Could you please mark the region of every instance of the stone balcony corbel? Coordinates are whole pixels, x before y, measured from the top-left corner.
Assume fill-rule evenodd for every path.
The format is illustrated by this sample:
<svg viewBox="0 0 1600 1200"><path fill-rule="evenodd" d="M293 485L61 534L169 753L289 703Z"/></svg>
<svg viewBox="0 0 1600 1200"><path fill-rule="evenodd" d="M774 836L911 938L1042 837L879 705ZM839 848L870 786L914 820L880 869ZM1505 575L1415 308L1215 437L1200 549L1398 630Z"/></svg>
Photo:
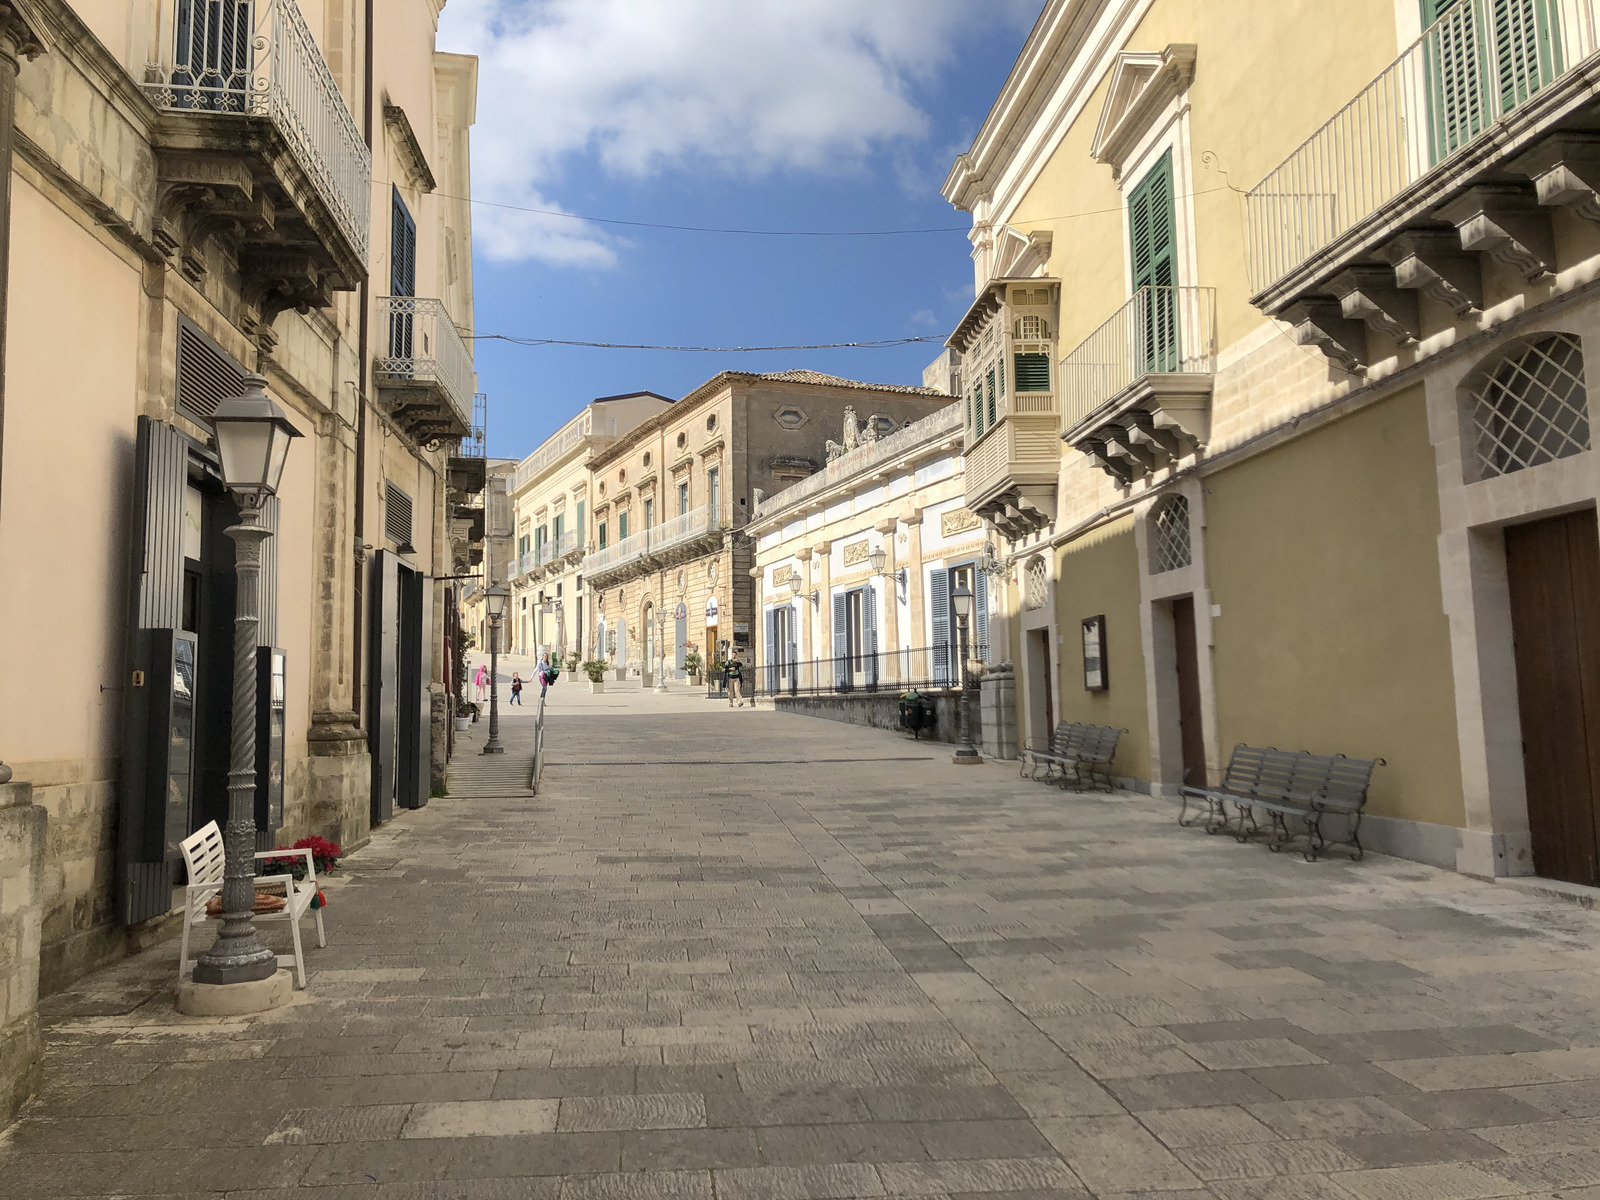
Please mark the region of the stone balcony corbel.
<svg viewBox="0 0 1600 1200"><path fill-rule="evenodd" d="M1406 231L1378 250L1378 255L1393 266L1397 288L1416 291L1449 308L1457 318L1463 318L1481 309L1483 301L1480 263L1477 257L1463 252L1458 232L1439 229Z"/></svg>
<svg viewBox="0 0 1600 1200"><path fill-rule="evenodd" d="M1362 321L1371 329L1384 334L1403 345L1417 341L1421 335L1418 299L1414 291L1401 289L1397 284L1394 269L1389 266L1363 264L1350 268L1332 280L1330 290L1340 302L1343 315L1349 319Z"/></svg>
<svg viewBox="0 0 1600 1200"><path fill-rule="evenodd" d="M1280 317L1292 326L1297 344L1316 348L1350 372L1363 372L1369 363L1367 328L1363 322L1350 319L1345 315L1341 303L1326 297L1317 297L1295 302L1283 311Z"/></svg>
<svg viewBox="0 0 1600 1200"><path fill-rule="evenodd" d="M1548 207L1565 207L1586 220L1600 222L1600 135L1574 132L1562 132L1550 137L1507 165L1512 173L1525 176L1533 181L1538 203Z"/></svg>
<svg viewBox="0 0 1600 1200"><path fill-rule="evenodd" d="M1463 250L1488 255L1496 261L1515 269L1531 282L1554 272L1556 262L1554 236L1549 212L1541 206L1533 188L1525 185L1482 184L1469 188L1463 195L1440 209L1439 215L1457 227Z"/></svg>

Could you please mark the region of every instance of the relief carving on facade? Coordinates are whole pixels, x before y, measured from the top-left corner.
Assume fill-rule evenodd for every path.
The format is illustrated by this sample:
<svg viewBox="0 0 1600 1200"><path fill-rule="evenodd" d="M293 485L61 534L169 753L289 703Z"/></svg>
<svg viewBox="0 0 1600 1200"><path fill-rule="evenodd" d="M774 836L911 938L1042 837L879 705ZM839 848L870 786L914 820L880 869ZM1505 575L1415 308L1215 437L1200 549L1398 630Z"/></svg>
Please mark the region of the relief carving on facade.
<svg viewBox="0 0 1600 1200"><path fill-rule="evenodd" d="M963 507L953 509L942 513L940 519L942 536L949 537L979 527L982 519L970 509Z"/></svg>
<svg viewBox="0 0 1600 1200"><path fill-rule="evenodd" d="M843 547L843 565L847 567L859 564L867 561L870 553L870 544L868 539L863 539Z"/></svg>

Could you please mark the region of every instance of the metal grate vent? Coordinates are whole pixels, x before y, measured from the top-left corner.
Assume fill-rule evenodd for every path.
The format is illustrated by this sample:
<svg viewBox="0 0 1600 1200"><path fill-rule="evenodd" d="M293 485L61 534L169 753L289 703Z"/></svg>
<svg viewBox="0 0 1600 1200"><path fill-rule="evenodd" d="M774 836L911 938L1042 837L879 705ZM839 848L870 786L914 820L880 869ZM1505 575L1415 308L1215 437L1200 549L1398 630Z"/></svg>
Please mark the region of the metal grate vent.
<svg viewBox="0 0 1600 1200"><path fill-rule="evenodd" d="M1563 333L1536 340L1502 363L1474 394L1473 414L1480 478L1499 476L1587 451L1592 447L1581 348L1577 338Z"/></svg>
<svg viewBox="0 0 1600 1200"><path fill-rule="evenodd" d="M1025 595L1024 599L1025 609L1036 610L1044 607L1048 598L1048 570L1045 560L1041 557L1034 557L1027 565L1025 571Z"/></svg>
<svg viewBox="0 0 1600 1200"><path fill-rule="evenodd" d="M1152 541L1152 574L1158 574L1189 566L1192 561L1192 545L1188 502L1184 495L1174 494L1162 500L1156 507L1151 517Z"/></svg>
<svg viewBox="0 0 1600 1200"><path fill-rule="evenodd" d="M396 545L397 549L410 549L413 529L413 507L411 498L391 482L386 482L384 514L386 537Z"/></svg>
<svg viewBox="0 0 1600 1200"><path fill-rule="evenodd" d="M222 400L242 393L245 370L197 328L185 320L180 320L178 333L176 384L176 402L184 414L208 424Z"/></svg>

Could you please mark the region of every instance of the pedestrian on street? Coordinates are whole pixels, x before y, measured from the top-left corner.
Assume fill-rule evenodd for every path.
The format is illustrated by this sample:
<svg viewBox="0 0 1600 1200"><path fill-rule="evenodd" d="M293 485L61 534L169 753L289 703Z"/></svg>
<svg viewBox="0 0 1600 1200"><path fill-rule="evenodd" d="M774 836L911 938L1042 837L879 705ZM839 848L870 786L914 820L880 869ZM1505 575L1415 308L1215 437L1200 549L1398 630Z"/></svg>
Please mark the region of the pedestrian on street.
<svg viewBox="0 0 1600 1200"><path fill-rule="evenodd" d="M742 662L736 654L730 654L724 665L724 683L728 694L729 706L734 708L736 699L738 707L744 707L744 701L742 693L743 669Z"/></svg>
<svg viewBox="0 0 1600 1200"><path fill-rule="evenodd" d="M558 674L557 670L551 660L549 651L542 654L538 667L538 678L541 685L541 700L545 697L549 684L554 681Z"/></svg>
<svg viewBox="0 0 1600 1200"><path fill-rule="evenodd" d="M488 684L488 670L485 664L480 662L474 676L475 698L478 702L483 702L486 698L486 691Z"/></svg>
<svg viewBox="0 0 1600 1200"><path fill-rule="evenodd" d="M523 684L519 673L514 672L512 677L511 686L511 703L521 706L521 695Z"/></svg>

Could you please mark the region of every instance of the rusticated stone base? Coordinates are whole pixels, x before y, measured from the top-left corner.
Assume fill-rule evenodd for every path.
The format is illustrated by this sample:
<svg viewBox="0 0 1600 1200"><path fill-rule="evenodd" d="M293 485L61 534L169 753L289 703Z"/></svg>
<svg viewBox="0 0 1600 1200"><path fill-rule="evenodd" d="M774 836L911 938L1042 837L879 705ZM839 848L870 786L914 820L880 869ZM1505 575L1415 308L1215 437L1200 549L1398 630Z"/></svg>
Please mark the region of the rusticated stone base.
<svg viewBox="0 0 1600 1200"><path fill-rule="evenodd" d="M32 789L28 783L0 784L0 1125L7 1124L38 1087L42 1049L37 1012L44 891L47 811L32 802Z"/></svg>
<svg viewBox="0 0 1600 1200"><path fill-rule="evenodd" d="M339 844L348 852L365 843L370 837L370 802L371 768L366 739L354 712L320 712L313 715L308 741L311 756L308 762L311 823L315 832Z"/></svg>

